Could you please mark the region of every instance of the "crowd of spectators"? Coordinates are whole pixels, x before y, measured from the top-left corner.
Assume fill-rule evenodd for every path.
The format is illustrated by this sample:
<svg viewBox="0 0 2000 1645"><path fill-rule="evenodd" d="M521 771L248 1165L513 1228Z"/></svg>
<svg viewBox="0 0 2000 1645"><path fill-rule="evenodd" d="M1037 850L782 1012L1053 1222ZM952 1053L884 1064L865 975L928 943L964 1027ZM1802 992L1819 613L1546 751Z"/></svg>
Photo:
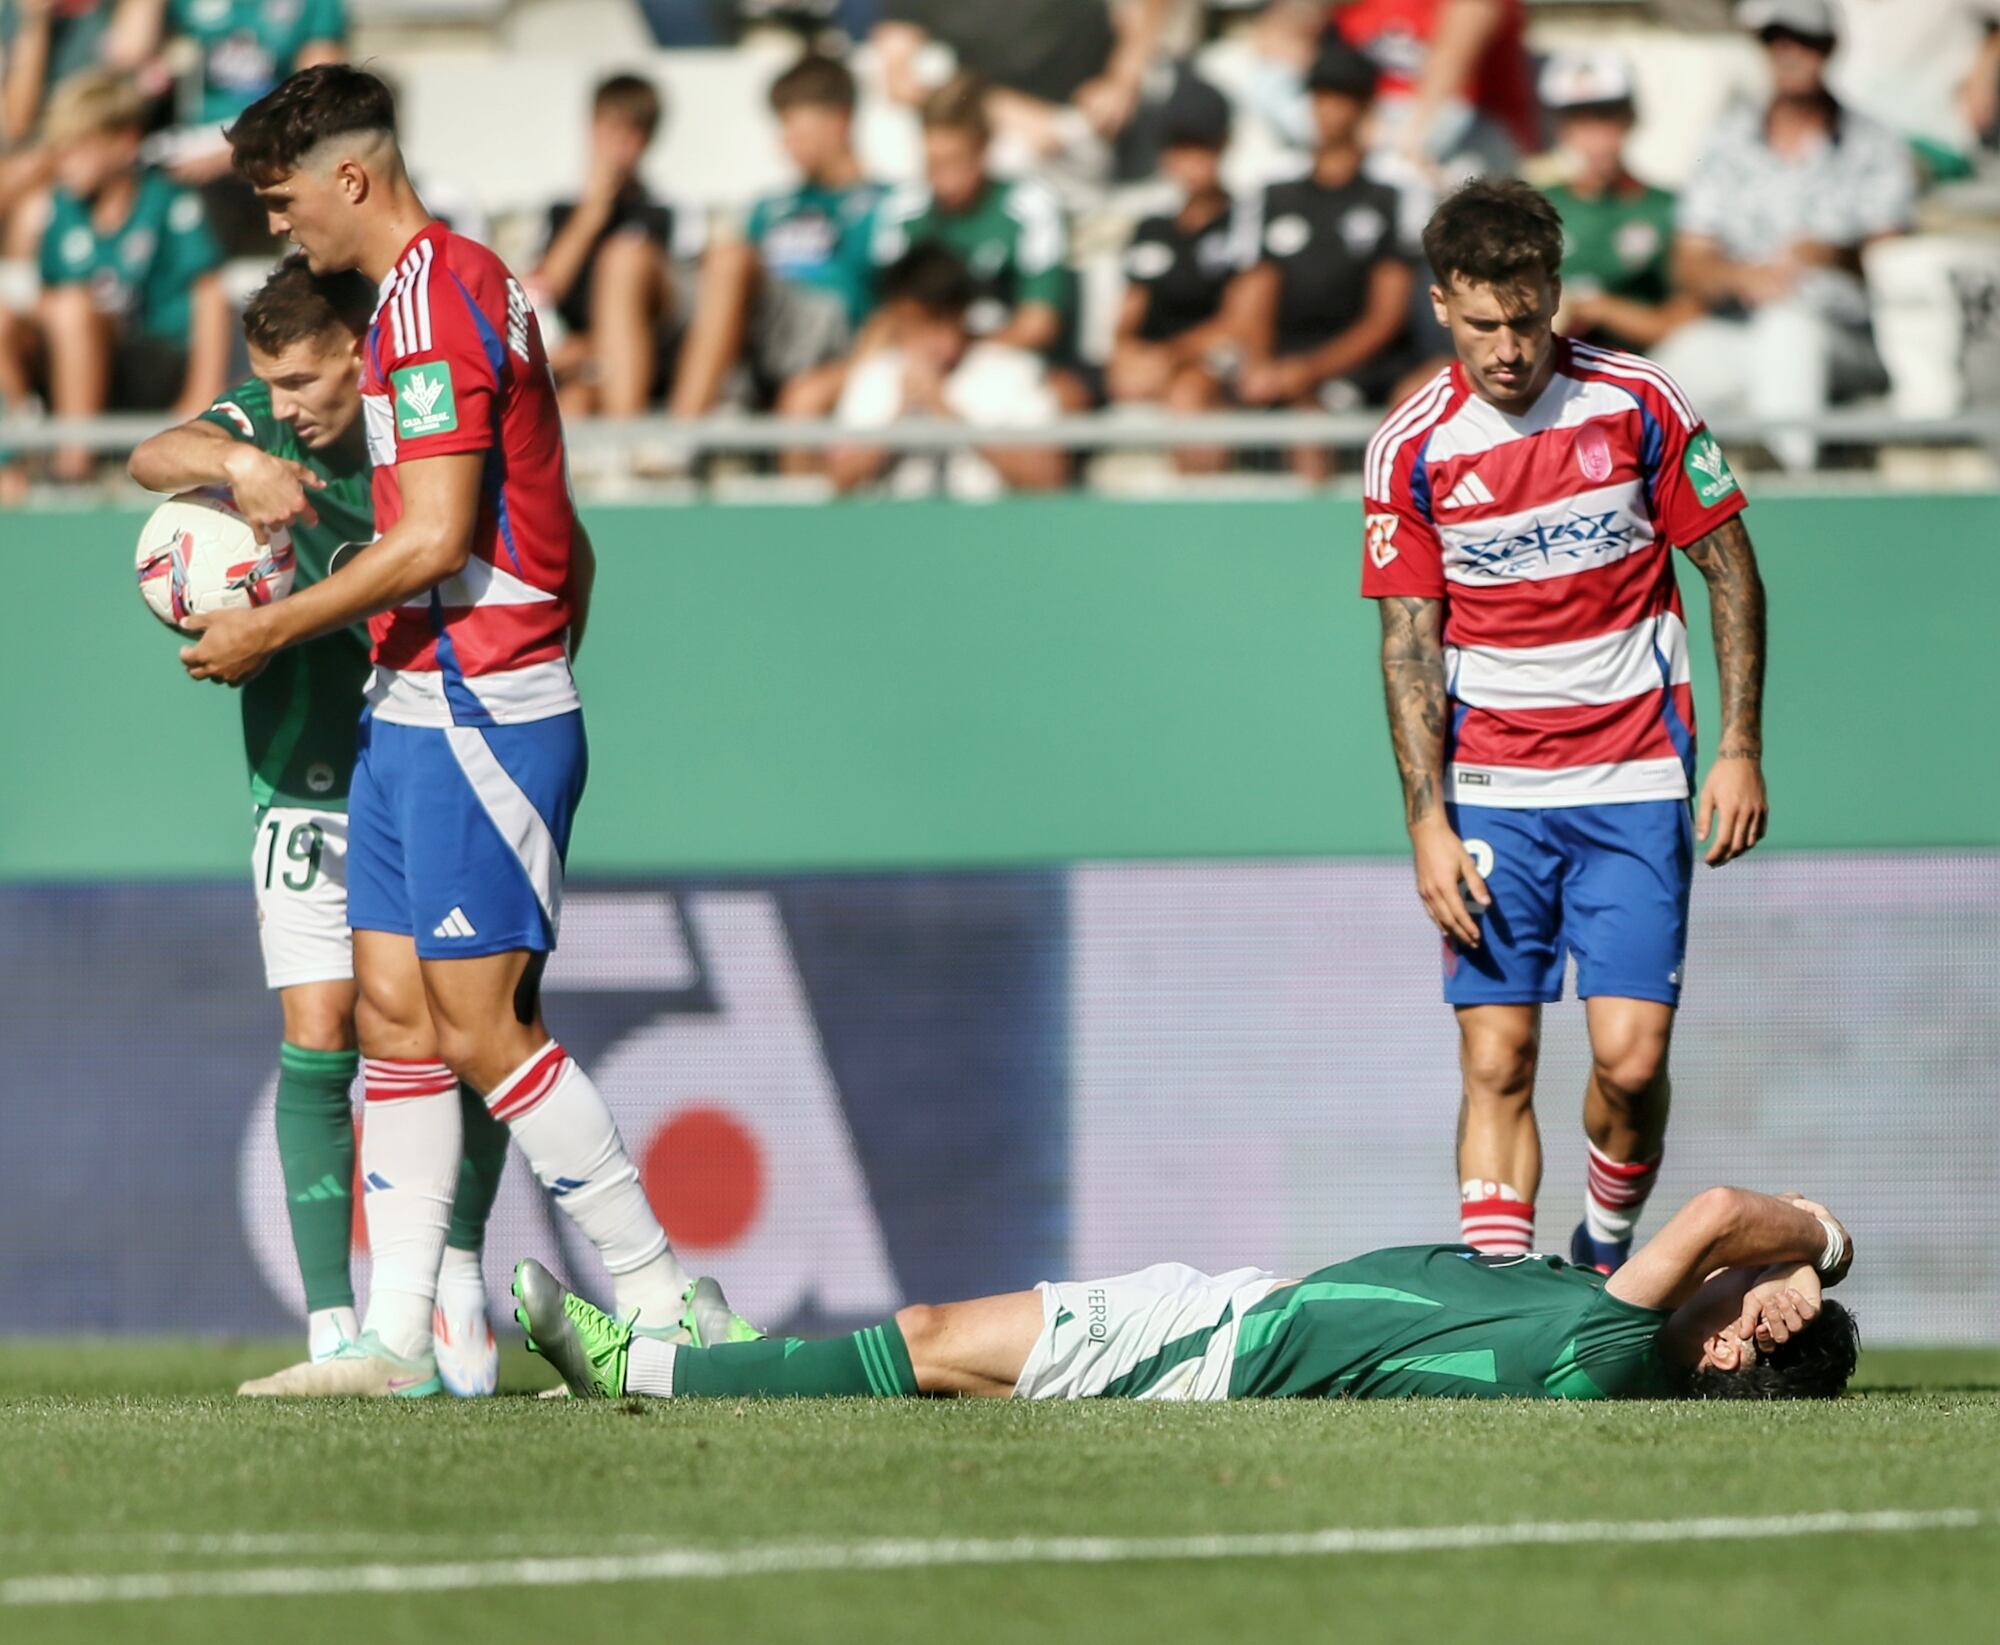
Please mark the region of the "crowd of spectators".
<svg viewBox="0 0 2000 1645"><path fill-rule="evenodd" d="M1780 424L1885 388L1862 264L1870 245L1911 229L1921 189L1973 174L2000 126L2000 0L1737 0L1732 20L1761 45L1768 88L1715 123L1679 197L1633 174L1627 144L1641 112L1632 63L1607 50L1530 58L1524 0L1286 0L1234 7L1249 66L1225 94L1190 63L1213 10L1189 0L882 0L804 5L819 26L858 12L859 57L830 46L823 27L768 87L769 111L796 179L782 190L717 214L650 191L643 162L672 111L643 72L603 78L585 111L587 160L574 195L546 207L524 269L568 415L697 419L722 410L833 420L839 440L780 460L836 484L976 493L1059 486L1072 477L1064 451L1012 444L946 459L892 457L867 434L910 416L1020 429L1096 407L1359 409L1385 407L1437 366L1442 349L1415 234L1437 193L1473 172L1522 171L1549 191L1568 230L1562 330L1657 356L1710 412L1742 411ZM347 51L343 0L0 0L0 253L39 275L27 297L0 288L0 413L75 418L110 411L190 415L227 381L235 345L224 266L275 254L255 202L230 172L223 129L291 70ZM871 180L856 150L857 70L870 94L913 111L922 136L920 177L898 187ZM1080 221L1123 242L1108 324L1087 338L1075 243ZM1271 179L1232 195L1223 157L1246 122L1290 161ZM1777 463L1810 467L1820 453L1796 426L1766 442ZM1240 459L1192 441L1172 459L1186 473L1215 473ZM1310 478L1332 472L1331 454L1307 449L1272 456ZM84 478L94 457L79 447L48 459L51 478ZM0 486L19 488L29 465L0 456ZM638 459L675 469L687 459L666 444ZM471 202L443 214L472 227ZM655 4L656 30L680 26Z"/></svg>

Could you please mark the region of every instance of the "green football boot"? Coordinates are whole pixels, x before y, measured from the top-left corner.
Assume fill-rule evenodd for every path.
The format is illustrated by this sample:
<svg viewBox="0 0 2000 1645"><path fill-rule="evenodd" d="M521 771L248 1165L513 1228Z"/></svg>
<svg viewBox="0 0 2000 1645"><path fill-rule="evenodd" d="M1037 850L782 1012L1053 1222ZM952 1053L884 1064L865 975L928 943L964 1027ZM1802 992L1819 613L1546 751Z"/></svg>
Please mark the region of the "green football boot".
<svg viewBox="0 0 2000 1645"><path fill-rule="evenodd" d="M529 1348L556 1368L573 1397L618 1397L624 1394L629 1348L634 1333L632 1322L619 1320L563 1288L558 1280L534 1259L523 1259L516 1266L511 1290L519 1303L514 1316L527 1333Z"/></svg>
<svg viewBox="0 0 2000 1645"><path fill-rule="evenodd" d="M698 1278L685 1293L681 1326L696 1347L713 1347L721 1344L762 1340L765 1335L731 1308L718 1282L711 1278Z"/></svg>

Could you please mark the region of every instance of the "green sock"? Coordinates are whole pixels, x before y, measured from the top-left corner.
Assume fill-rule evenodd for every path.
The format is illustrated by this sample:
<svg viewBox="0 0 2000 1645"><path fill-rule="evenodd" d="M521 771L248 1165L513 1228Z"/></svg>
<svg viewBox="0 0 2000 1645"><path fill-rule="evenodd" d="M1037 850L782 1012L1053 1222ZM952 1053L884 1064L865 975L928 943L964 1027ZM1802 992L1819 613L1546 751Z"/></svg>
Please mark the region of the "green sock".
<svg viewBox="0 0 2000 1645"><path fill-rule="evenodd" d="M460 1085L460 1098L463 1121L463 1155L447 1232L447 1248L477 1252L483 1248L484 1234L504 1170L510 1139L509 1127L492 1116L483 1099L468 1086Z"/></svg>
<svg viewBox="0 0 2000 1645"><path fill-rule="evenodd" d="M353 1208L351 1188L356 1159L349 1090L360 1060L356 1051L314 1051L284 1043L281 1047L280 1072L276 1103L276 1132L292 1233L309 1312L354 1305L349 1263Z"/></svg>
<svg viewBox="0 0 2000 1645"><path fill-rule="evenodd" d="M726 1344L706 1349L676 1348L672 1366L672 1391L675 1396L720 1396L825 1397L848 1395L913 1398L920 1391L900 1328L892 1320L841 1338L820 1341L769 1338L750 1343Z"/></svg>

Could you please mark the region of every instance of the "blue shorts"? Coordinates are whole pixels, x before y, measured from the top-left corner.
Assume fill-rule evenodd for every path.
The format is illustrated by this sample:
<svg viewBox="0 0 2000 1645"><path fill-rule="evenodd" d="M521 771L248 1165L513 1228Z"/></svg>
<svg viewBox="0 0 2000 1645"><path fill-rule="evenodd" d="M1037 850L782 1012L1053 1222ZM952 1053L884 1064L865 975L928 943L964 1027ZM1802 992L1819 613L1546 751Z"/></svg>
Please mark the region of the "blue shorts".
<svg viewBox="0 0 2000 1645"><path fill-rule="evenodd" d="M1474 950L1446 941L1444 999L1452 1005L1551 1003L1560 999L1567 956L1577 957L1578 997L1613 996L1678 1004L1682 987L1694 842L1688 803L1676 800L1533 809L1448 805L1447 816L1483 873L1494 903L1480 918L1482 943Z"/></svg>
<svg viewBox="0 0 2000 1645"><path fill-rule="evenodd" d="M554 949L559 922L565 858L575 809L584 787L588 760L582 713L571 712L523 724L435 727L389 723L364 714L349 801L348 914L350 927L412 936L420 958L443 959Z"/></svg>

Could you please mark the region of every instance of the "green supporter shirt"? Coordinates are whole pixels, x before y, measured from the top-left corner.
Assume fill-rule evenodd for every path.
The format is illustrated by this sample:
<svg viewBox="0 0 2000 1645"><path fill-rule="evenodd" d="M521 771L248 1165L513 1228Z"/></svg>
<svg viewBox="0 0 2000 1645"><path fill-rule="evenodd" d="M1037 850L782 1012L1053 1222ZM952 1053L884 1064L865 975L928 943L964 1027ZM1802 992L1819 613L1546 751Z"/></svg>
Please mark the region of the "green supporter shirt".
<svg viewBox="0 0 2000 1645"><path fill-rule="evenodd" d="M1462 1246L1417 1246L1378 1251L1313 1273L1296 1285L1277 1290L1243 1315L1232 1364L1229 1397L1390 1397L1416 1396L1593 1399L1658 1397L1671 1390L1654 1342L1670 1311L1638 1307L1607 1293L1605 1277L1550 1256L1477 1256Z"/></svg>
<svg viewBox="0 0 2000 1645"><path fill-rule="evenodd" d="M1565 247L1562 275L1565 285L1577 291L1608 295L1649 304L1663 303L1671 293L1670 258L1674 232L1675 197L1670 193L1629 178L1596 199L1586 199L1564 185L1546 191L1564 221Z"/></svg>
<svg viewBox="0 0 2000 1645"><path fill-rule="evenodd" d="M370 666L367 630L359 625L281 652L242 689L243 730L253 797L259 809L283 805L344 812L356 753L356 731ZM302 463L327 482L324 489L310 494L319 524L292 526L291 535L296 562L295 589L326 577L335 551L345 543L367 543L374 535L369 463L363 450L347 458L307 449L273 413L269 387L254 377L226 391L200 418L272 455Z"/></svg>
<svg viewBox="0 0 2000 1645"><path fill-rule="evenodd" d="M78 72L99 64L102 44L114 6L114 0L58 0L48 13L49 55L43 83L51 88ZM25 24L20 0L0 0L0 62L10 56Z"/></svg>
<svg viewBox="0 0 2000 1645"><path fill-rule="evenodd" d="M936 243L954 252L968 267L978 288L978 300L967 321L972 332L982 335L999 329L1022 303L1041 302L1067 312L1071 293L1066 226L1058 199L1047 186L1034 180L992 180L967 210L951 213L940 208L926 187L892 190L878 210L873 259L878 269L894 263L910 248Z"/></svg>
<svg viewBox="0 0 2000 1645"><path fill-rule="evenodd" d="M102 232L94 225L89 204L64 190L54 190L40 249L40 277L45 287L89 283L99 308L149 336L187 346L191 315L191 294L197 279L218 267L223 259L209 227L200 195L157 170L142 171L132 209L118 227Z"/></svg>
<svg viewBox="0 0 2000 1645"><path fill-rule="evenodd" d="M879 185L865 182L837 190L809 182L792 191L759 199L751 209L745 233L766 268L783 279L828 291L842 300L851 321L858 325L872 307L874 270L871 252L876 213L885 192Z"/></svg>
<svg viewBox="0 0 2000 1645"><path fill-rule="evenodd" d="M299 52L308 43L319 40L342 41L347 33L343 0L168 0L167 31L193 41L200 55L201 71L188 124L228 123L293 72Z"/></svg>

